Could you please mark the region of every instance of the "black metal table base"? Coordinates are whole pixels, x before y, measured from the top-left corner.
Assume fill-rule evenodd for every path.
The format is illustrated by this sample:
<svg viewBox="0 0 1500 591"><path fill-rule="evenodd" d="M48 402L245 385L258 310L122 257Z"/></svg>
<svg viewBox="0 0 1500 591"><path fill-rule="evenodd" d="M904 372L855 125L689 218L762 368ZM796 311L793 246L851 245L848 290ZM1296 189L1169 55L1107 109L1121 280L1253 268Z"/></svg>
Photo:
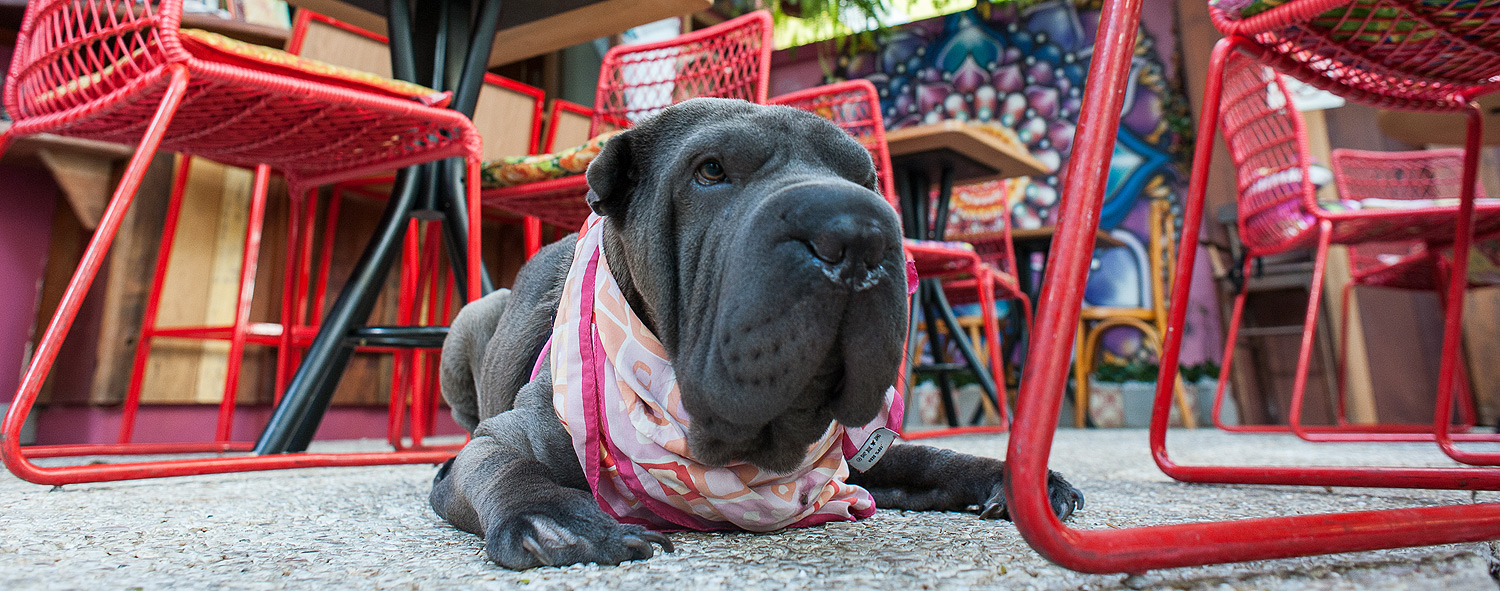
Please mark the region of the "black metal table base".
<svg viewBox="0 0 1500 591"><path fill-rule="evenodd" d="M455 158L399 170L391 195L375 231L309 348L253 450L258 454L305 452L317 429L356 346L363 344L417 347L440 346L446 327L365 327L391 268L411 219L441 219L445 243L458 289L464 293L467 283L468 222L463 159ZM472 117L500 13L501 0L420 0L415 20L408 0L389 0L388 22L393 68L396 78L454 92L450 107ZM494 289L487 274L481 277L483 292Z"/></svg>

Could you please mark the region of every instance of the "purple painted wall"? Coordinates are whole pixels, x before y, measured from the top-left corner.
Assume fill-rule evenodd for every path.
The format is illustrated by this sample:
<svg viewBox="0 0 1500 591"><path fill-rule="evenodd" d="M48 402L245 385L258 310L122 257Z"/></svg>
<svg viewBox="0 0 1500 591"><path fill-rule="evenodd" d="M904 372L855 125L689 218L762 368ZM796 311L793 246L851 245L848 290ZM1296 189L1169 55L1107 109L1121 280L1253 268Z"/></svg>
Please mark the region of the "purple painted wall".
<svg viewBox="0 0 1500 591"><path fill-rule="evenodd" d="M53 215L58 190L47 171L0 164L0 301L5 303L0 310L0 403L12 400L20 380L40 296L40 283L46 267Z"/></svg>

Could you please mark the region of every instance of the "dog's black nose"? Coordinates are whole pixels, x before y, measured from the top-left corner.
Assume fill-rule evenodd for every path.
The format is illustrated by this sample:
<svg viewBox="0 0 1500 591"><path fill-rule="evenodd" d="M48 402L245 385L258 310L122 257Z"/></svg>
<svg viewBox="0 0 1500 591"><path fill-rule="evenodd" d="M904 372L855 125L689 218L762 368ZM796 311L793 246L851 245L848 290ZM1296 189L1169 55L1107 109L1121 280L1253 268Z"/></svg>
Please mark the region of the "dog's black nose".
<svg viewBox="0 0 1500 591"><path fill-rule="evenodd" d="M787 237L800 242L806 247L809 259L824 276L835 283L858 290L870 289L886 276L881 267L886 258L895 256L892 241L899 241L898 223L890 206L875 193L852 183L808 183L788 189L780 201L786 208L780 217L786 224Z"/></svg>
<svg viewBox="0 0 1500 591"><path fill-rule="evenodd" d="M811 250L817 258L831 265L841 265L847 260L851 264L869 268L878 266L883 257L886 246L886 239L876 222L867 217L850 214L842 214L833 217L817 230L810 241Z"/></svg>

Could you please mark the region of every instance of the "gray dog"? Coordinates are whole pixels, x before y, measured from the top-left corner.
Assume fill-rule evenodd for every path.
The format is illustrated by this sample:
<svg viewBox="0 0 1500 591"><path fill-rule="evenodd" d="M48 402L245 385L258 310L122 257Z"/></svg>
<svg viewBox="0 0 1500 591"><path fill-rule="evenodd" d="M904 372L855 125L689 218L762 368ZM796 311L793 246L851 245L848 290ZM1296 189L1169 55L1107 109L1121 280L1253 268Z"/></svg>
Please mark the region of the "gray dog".
<svg viewBox="0 0 1500 591"><path fill-rule="evenodd" d="M679 104L611 139L587 171L590 207L601 216L602 252L625 300L665 350L673 364L683 407L692 419L684 437L693 457L709 467L740 462L776 474L794 469L833 424L862 426L876 418L900 369L907 314L905 269L898 216L878 193L870 154L837 127L810 112L730 100L696 99ZM455 321L442 354L442 393L473 438L437 475L429 501L438 514L459 528L483 537L488 558L510 569L592 562L610 564L652 557L654 543L671 552L671 542L660 532L614 518L595 500L569 432L554 406L554 381L548 363L537 362L552 334L574 255L575 239L565 239L544 249L519 272L512 290L500 290L465 307ZM1006 518L1005 462L917 445L895 444L868 471L848 473L847 484L864 488L879 507L914 510L977 511L982 518ZM1054 473L1048 487L1054 511L1064 518L1083 505L1083 496Z"/></svg>

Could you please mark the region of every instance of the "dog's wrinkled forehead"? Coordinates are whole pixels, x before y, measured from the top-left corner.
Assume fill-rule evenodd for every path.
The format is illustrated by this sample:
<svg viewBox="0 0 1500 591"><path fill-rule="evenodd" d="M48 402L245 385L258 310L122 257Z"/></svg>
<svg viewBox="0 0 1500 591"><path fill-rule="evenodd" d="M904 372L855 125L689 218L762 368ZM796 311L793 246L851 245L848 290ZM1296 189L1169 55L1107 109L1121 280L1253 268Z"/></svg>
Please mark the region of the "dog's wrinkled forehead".
<svg viewBox="0 0 1500 591"><path fill-rule="evenodd" d="M644 135L677 137L679 141L661 150L654 168L663 172L672 165L693 166L702 158L717 158L737 171L757 171L780 166L796 166L812 169L821 168L861 185L873 186L874 170L868 151L832 123L814 114L787 107L758 105L739 100L702 98L686 101L664 111L638 128Z"/></svg>

